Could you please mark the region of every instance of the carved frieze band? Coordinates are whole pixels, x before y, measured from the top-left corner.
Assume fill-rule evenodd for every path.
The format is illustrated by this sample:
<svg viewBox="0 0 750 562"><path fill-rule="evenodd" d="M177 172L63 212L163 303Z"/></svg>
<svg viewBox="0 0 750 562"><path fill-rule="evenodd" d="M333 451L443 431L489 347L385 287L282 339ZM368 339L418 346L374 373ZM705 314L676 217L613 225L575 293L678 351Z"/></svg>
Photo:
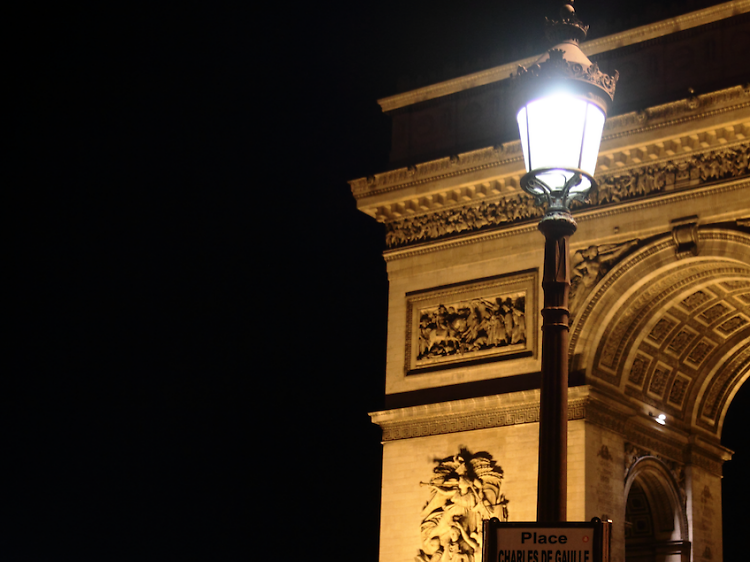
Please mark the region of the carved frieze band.
<svg viewBox="0 0 750 562"><path fill-rule="evenodd" d="M507 190L500 186L493 186L491 182L476 186L457 189L449 194L426 196L410 202L395 203L378 209L376 218L386 224L386 246L390 249L449 237L504 225L524 222L542 216L542 210L535 206L533 199L524 193L510 194L497 198L493 195ZM736 179L750 175L750 144L743 135L744 140L722 149L698 153L683 159L676 158L604 173L598 176L599 189L591 194L588 203L582 204L578 208L590 208L623 202L660 194L703 186L719 180ZM631 150L625 158L648 162L650 154L646 152L635 154ZM680 147L667 147L662 143L660 152L680 153ZM697 135L693 142L698 148L703 141ZM459 206L462 201L471 201L478 200ZM616 168L619 162L612 162L612 166Z"/></svg>
<svg viewBox="0 0 750 562"><path fill-rule="evenodd" d="M484 429L510 426L531 423L539 422L539 404L530 404L511 408L454 415L445 415L438 417L392 423L385 423L381 425L383 432L383 441L390 441ZM585 419L587 399L569 400L568 409L568 420Z"/></svg>

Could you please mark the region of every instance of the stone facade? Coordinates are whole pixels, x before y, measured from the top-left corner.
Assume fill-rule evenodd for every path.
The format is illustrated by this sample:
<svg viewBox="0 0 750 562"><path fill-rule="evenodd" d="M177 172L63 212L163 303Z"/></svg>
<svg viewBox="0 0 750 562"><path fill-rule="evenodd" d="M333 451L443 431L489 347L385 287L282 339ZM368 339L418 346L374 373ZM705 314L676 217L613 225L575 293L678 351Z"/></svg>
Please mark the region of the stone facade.
<svg viewBox="0 0 750 562"><path fill-rule="evenodd" d="M732 454L720 446L722 422L732 396L750 373L750 91L740 84L651 106L631 91L638 109L612 116L606 125L597 168L598 191L573 211L579 228L571 240L571 376L568 449L568 518L572 521L597 517L613 520L612 557L615 562L662 560L721 562L721 466ZM385 410L371 415L383 431L381 561L481 560L477 519L495 516L512 521L535 520L537 464L543 240L536 227L541 212L518 186L524 166L518 141L510 141L423 161L350 183L360 209L386 225L386 259L390 286ZM709 36L749 32L749 2L730 2L692 16L693 34L665 34L660 44L698 45ZM428 100L434 110L453 107L456 95L472 96L472 88L503 87L500 76L482 85L469 80L385 101L391 113ZM600 40L599 61L623 59L622 42L638 57L645 49L631 32Z"/></svg>

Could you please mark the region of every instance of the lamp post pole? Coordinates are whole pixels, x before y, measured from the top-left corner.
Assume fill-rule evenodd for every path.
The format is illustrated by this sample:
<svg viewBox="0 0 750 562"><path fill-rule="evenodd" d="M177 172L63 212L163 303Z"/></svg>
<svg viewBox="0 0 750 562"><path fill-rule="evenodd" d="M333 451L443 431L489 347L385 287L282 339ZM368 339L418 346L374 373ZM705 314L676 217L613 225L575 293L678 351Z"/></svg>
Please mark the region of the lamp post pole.
<svg viewBox="0 0 750 562"><path fill-rule="evenodd" d="M568 357L569 325L568 297L570 284L569 263L569 239L576 229L576 224L569 213L548 213L539 224L539 229L545 237L545 247L542 284L544 296L542 335L542 354L540 411L539 458L537 516L538 521L553 522L564 522L567 518L566 506L567 498Z"/></svg>
<svg viewBox="0 0 750 562"><path fill-rule="evenodd" d="M569 241L577 226L568 208L573 199L585 200L589 190L596 186L593 176L606 115L613 98L618 75L609 76L600 72L597 65L589 60L578 45L585 39L588 27L578 19L572 6L572 0L568 0L560 12L560 21L548 21L547 36L555 45L528 69L520 67L514 76L517 118L527 173L521 180L521 187L535 198L537 204L546 206L545 215L538 226L545 238L545 247L542 284L544 296L542 332L542 357L539 426L539 463L537 499L537 521L551 523L567 521L567 468L569 308L568 303L570 283L569 260Z"/></svg>

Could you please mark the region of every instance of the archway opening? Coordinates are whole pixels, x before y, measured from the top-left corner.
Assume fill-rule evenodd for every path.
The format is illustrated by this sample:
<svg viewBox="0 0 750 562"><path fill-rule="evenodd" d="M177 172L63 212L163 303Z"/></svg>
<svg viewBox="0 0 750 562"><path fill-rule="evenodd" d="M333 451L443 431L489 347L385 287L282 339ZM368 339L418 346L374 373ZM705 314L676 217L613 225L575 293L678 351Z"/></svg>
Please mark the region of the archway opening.
<svg viewBox="0 0 750 562"><path fill-rule="evenodd" d="M723 560L740 560L746 557L747 546L747 537L745 512L750 501L750 480L746 477L750 471L750 446L747 435L747 422L750 409L750 383L746 379L732 399L723 422L721 441L722 445L734 451L732 459L723 465L722 492Z"/></svg>
<svg viewBox="0 0 750 562"><path fill-rule="evenodd" d="M683 511L677 490L667 472L656 459L642 459L637 467L632 470L626 504L625 542L626 562L690 562L690 543L686 538L686 528Z"/></svg>

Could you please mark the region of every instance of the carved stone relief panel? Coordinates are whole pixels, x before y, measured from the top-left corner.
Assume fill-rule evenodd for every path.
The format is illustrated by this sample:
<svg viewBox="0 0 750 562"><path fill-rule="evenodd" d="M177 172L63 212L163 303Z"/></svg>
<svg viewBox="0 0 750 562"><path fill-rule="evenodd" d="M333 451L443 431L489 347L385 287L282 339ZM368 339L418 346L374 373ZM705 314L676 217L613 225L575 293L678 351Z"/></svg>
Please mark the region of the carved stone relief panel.
<svg viewBox="0 0 750 562"><path fill-rule="evenodd" d="M730 310L727 305L722 302L720 302L705 310L705 311L698 316L699 319L703 321L707 324L711 324L719 318L724 315Z"/></svg>
<svg viewBox="0 0 750 562"><path fill-rule="evenodd" d="M738 314L727 320L719 325L717 329L724 337L728 336L734 332L747 325L749 321L744 315Z"/></svg>
<svg viewBox="0 0 750 562"><path fill-rule="evenodd" d="M699 367L703 361L716 346L716 343L704 338L696 344L687 357L687 361L696 367Z"/></svg>
<svg viewBox="0 0 750 562"><path fill-rule="evenodd" d="M571 313L572 317L584 305L588 296L593 288L615 264L638 245L639 240L636 239L617 244L592 245L585 249L576 251L571 258L571 282L569 298Z"/></svg>
<svg viewBox="0 0 750 562"><path fill-rule="evenodd" d="M672 370L667 366L659 362L654 370L648 389L648 393L657 397L662 398L669 378Z"/></svg>
<svg viewBox="0 0 750 562"><path fill-rule="evenodd" d="M691 312L713 298L715 296L705 289L697 291L691 295L682 300L681 303L687 310L687 311Z"/></svg>
<svg viewBox="0 0 750 562"><path fill-rule="evenodd" d="M406 358L405 371L409 374L467 361L502 359L535 352L535 325L537 314L536 282L537 276L536 271L486 279L463 285L455 285L407 295Z"/></svg>
<svg viewBox="0 0 750 562"><path fill-rule="evenodd" d="M432 479L419 484L429 489L430 495L421 513L420 535L421 545L416 562L454 561L459 562L471 562L481 557L483 520L496 517L503 521L508 521L508 500L501 491L502 469L488 452L481 451L474 453L462 447L457 454L442 459L436 458Z"/></svg>
<svg viewBox="0 0 750 562"><path fill-rule="evenodd" d="M640 388L642 385L651 362L651 358L643 354L639 353L633 361L628 378L628 381L632 384Z"/></svg>
<svg viewBox="0 0 750 562"><path fill-rule="evenodd" d="M678 407L681 407L691 381L690 378L679 372L672 383L671 389L667 400Z"/></svg>
<svg viewBox="0 0 750 562"><path fill-rule="evenodd" d="M683 325L672 338L666 348L666 351L679 357L688 346L698 335L696 331L688 327Z"/></svg>
<svg viewBox="0 0 750 562"><path fill-rule="evenodd" d="M648 338L656 344L661 344L669 333L678 323L678 321L669 317L663 317L657 322L648 334Z"/></svg>

